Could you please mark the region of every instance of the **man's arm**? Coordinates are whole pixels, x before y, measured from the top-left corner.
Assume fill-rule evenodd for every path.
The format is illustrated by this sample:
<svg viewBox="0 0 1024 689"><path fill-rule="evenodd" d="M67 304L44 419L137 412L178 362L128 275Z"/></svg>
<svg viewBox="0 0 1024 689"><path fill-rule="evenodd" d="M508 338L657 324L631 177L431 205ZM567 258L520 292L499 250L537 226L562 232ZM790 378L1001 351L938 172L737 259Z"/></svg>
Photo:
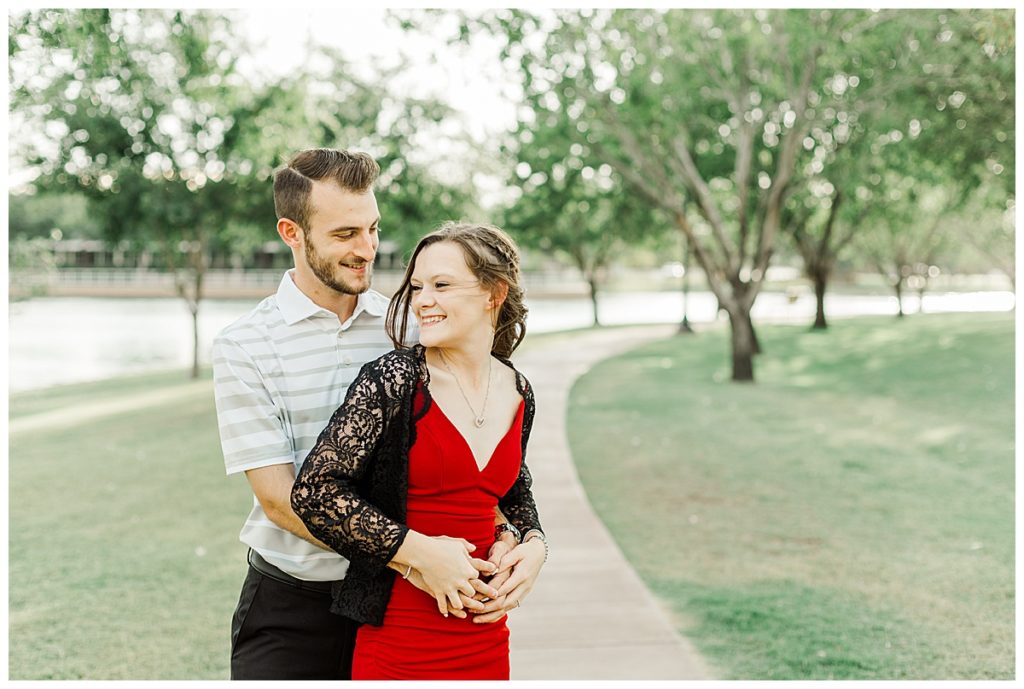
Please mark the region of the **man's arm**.
<svg viewBox="0 0 1024 689"><path fill-rule="evenodd" d="M324 550L331 551L331 548L313 536L292 509L290 504L291 492L295 477L294 464L279 464L245 471L246 476L255 495L267 516L275 525Z"/></svg>

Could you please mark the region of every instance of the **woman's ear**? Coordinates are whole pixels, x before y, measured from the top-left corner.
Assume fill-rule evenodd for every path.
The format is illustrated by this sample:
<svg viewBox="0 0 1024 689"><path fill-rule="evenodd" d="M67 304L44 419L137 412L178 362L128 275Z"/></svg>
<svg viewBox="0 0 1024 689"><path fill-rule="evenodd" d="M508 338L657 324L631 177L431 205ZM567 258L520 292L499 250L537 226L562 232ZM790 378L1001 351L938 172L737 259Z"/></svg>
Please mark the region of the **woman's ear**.
<svg viewBox="0 0 1024 689"><path fill-rule="evenodd" d="M499 309L507 297L509 288L507 283L503 282L498 282L491 290L491 297L488 302L488 307L490 308Z"/></svg>

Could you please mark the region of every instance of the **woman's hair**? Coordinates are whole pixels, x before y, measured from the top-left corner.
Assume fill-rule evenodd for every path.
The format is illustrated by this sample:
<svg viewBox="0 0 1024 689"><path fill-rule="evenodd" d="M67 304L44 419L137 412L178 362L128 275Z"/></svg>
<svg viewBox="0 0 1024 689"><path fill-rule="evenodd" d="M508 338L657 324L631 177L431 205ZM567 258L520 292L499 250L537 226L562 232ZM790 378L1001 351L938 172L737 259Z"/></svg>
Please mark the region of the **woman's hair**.
<svg viewBox="0 0 1024 689"><path fill-rule="evenodd" d="M451 242L461 247L468 267L484 288L496 294L502 286L507 286L507 294L499 307L491 353L507 359L525 338L527 309L523 300L524 293L520 283L519 252L515 242L502 229L489 225L449 221L421 239L411 255L403 280L390 303L386 320L386 331L396 348L402 348L405 342L412 297L411 280L418 255L426 247L439 242Z"/></svg>

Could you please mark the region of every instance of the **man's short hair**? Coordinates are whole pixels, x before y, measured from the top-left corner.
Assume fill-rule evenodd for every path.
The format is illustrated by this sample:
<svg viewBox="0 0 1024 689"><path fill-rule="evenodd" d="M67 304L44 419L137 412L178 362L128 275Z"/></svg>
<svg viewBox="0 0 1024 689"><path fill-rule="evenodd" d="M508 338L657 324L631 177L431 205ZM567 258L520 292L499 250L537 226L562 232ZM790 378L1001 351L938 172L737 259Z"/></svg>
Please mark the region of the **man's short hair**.
<svg viewBox="0 0 1024 689"><path fill-rule="evenodd" d="M294 155L288 163L276 172L274 180L274 200L277 219L288 218L308 232L313 209L310 202L313 181L334 180L343 190L360 193L368 191L376 180L380 172L379 164L367 153L334 149L318 148L305 150Z"/></svg>

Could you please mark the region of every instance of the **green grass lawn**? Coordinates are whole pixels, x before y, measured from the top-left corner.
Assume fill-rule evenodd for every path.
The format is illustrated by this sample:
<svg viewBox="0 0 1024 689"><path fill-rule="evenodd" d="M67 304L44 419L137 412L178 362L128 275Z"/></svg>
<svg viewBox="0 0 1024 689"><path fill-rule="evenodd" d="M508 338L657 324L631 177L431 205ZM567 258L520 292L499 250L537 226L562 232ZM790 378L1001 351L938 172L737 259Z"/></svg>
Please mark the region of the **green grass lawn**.
<svg viewBox="0 0 1024 689"><path fill-rule="evenodd" d="M568 425L571 447L587 494L632 564L723 678L757 679L867 679L1014 678L1014 331L1012 314L959 314L841 320L824 333L782 326L758 329L765 351L756 362L757 384L730 384L725 331L709 332L654 343L595 366L572 390Z"/></svg>
<svg viewBox="0 0 1024 689"><path fill-rule="evenodd" d="M251 494L243 477L225 478L211 388L210 395L141 409L46 432L13 433L9 442L9 671L11 679L227 679L230 619L246 569L245 548L236 538L251 503ZM69 386L11 397L12 417L93 403L188 382L180 372Z"/></svg>

